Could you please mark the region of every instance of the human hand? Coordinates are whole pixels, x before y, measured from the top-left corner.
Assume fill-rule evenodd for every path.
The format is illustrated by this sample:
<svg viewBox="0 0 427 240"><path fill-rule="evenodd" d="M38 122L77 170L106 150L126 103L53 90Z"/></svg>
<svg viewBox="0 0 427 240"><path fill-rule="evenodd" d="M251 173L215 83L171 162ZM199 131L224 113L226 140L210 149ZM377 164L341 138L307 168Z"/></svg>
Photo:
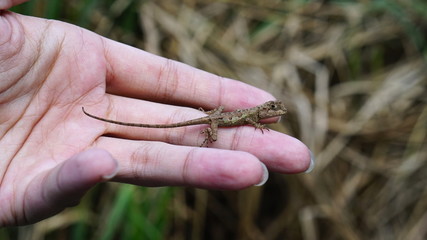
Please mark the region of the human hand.
<svg viewBox="0 0 427 240"><path fill-rule="evenodd" d="M219 140L210 146L215 148L197 148L203 138L199 133L202 126L195 126L172 129L152 129L124 127L97 121L84 115L81 110L82 105L98 116L125 121L154 123L177 122L201 116L199 111L184 106L212 108L222 105L228 110L251 107L272 99L271 95L248 85L213 75L173 61L112 41L78 27L60 22L19 15L11 12L3 11L0 15L0 125L0 147L1 151L0 172L0 226L28 224L41 220L77 203L87 190L97 183L105 181L115 181L147 186L177 185L221 189L241 189L267 180L264 164L271 170L282 173L295 173L307 170L310 165L310 154L306 146L296 139L274 131L262 133L249 126L219 129Z"/></svg>

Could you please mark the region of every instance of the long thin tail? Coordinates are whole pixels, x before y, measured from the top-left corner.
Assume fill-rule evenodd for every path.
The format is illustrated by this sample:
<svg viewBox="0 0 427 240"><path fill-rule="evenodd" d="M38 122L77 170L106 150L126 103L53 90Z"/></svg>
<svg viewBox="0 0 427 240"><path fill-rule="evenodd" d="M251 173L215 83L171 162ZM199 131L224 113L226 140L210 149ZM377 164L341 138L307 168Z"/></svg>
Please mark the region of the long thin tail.
<svg viewBox="0 0 427 240"><path fill-rule="evenodd" d="M112 120L96 116L89 113L85 111L84 107L82 107L82 110L84 114L92 118L102 121L110 123L119 125L135 127L152 128L171 128L187 126L192 125L205 124L206 122L207 121L203 120L205 117L200 118L183 122L178 123L166 124L153 124L135 123L131 123Z"/></svg>

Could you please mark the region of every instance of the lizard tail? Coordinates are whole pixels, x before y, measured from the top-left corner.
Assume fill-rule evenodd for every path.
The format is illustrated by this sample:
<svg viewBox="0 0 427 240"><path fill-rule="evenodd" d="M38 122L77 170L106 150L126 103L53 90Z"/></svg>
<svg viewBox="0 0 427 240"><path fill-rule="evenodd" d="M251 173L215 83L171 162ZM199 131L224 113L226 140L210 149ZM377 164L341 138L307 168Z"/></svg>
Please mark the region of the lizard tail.
<svg viewBox="0 0 427 240"><path fill-rule="evenodd" d="M82 107L82 110L84 114L92 118L102 121L118 125L129 126L133 127L154 128L171 128L187 126L192 125L202 124L207 123L201 119L203 119L204 118L195 119L180 123L164 124L153 124L135 123L131 123L112 120L96 116L89 113Z"/></svg>

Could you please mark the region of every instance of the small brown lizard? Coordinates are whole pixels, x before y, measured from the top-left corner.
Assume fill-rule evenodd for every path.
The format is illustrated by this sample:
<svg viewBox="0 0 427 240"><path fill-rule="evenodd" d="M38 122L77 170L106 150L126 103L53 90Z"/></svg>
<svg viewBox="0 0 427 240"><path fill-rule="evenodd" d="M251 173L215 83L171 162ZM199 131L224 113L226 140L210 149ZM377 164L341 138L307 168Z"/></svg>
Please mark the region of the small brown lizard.
<svg viewBox="0 0 427 240"><path fill-rule="evenodd" d="M155 124L133 123L122 122L103 118L91 114L85 111L84 107L82 107L82 111L88 116L98 120L115 124L127 126L149 128L171 128L203 124L208 124L211 126L200 132L207 135L201 147L206 146L208 142L213 142L217 140L217 135L218 127L228 127L246 125L251 125L259 129L263 132L263 128L269 130L262 124L258 122L263 119L280 116L286 114L287 110L281 101L270 101L252 108L235 110L231 112L223 112L224 108L223 105L217 108L206 112L202 109L199 109L208 115L207 116L195 119L177 123L165 124Z"/></svg>

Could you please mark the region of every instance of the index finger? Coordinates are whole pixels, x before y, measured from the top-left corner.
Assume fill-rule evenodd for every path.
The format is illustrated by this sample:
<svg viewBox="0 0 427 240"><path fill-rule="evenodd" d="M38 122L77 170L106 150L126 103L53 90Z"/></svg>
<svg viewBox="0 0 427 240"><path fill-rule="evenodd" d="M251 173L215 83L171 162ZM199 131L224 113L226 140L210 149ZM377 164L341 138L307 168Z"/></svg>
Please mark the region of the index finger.
<svg viewBox="0 0 427 240"><path fill-rule="evenodd" d="M272 95L262 90L238 81L221 77L192 67L185 64L161 57L105 38L106 58L109 65L107 77L107 92L112 94L160 102L199 107L213 108L221 105L225 106L226 110L256 106L269 100L274 99Z"/></svg>

